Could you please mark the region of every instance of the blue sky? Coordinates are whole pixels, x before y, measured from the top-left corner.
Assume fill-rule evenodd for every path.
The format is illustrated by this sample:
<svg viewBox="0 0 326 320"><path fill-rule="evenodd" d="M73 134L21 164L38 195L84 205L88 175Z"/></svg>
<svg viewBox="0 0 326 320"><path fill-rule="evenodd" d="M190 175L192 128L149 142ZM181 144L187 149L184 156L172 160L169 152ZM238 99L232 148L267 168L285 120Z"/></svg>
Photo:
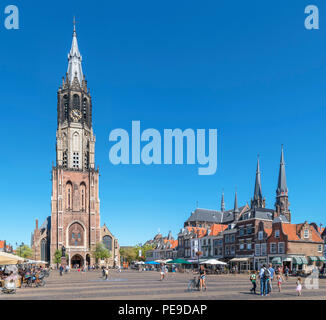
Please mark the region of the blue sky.
<svg viewBox="0 0 326 320"><path fill-rule="evenodd" d="M318 0L312 1L320 10L320 30L307 31L304 27L304 9L310 1L177 1L68 1L16 1L20 13L20 30L7 31L3 26L5 4L1 4L0 26L1 44L0 57L2 114L1 129L1 208L0 237L13 244L22 241L29 244L36 217L41 223L50 213L51 180L51 165L55 158L56 108L56 93L67 68L67 56L71 43L73 15L76 15L79 47L83 56L83 68L93 97L93 125L96 136L96 162L100 167L101 224L105 222L123 245L135 244L152 238L159 230L166 235L170 229L175 236L198 202L201 208L219 209L222 188L224 188L227 209L233 206L234 191L237 186L239 205L249 201L253 193L257 154L260 154L263 193L270 208L274 206L281 144L284 144L287 177L293 222L312 221L326 224L322 205L325 198L325 141L326 33L324 27L326 19L326 3ZM131 129L131 120L140 120L142 128L155 128L161 131L165 128L218 128L218 170L214 176L198 176L196 166L147 166L143 165L113 166L109 161L109 132L116 128Z"/></svg>

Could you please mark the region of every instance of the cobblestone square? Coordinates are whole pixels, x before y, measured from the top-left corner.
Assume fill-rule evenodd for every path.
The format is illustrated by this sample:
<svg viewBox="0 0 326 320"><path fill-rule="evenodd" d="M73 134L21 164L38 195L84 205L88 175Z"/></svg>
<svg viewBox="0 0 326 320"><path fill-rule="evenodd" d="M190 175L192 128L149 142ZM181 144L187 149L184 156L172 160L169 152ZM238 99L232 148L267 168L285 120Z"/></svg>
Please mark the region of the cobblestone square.
<svg viewBox="0 0 326 320"><path fill-rule="evenodd" d="M100 271L93 271L82 273L74 270L60 277L59 272L55 270L51 273L50 277L46 278L46 286L38 288L24 288L18 289L16 295L10 295L0 294L0 300L8 299L9 300L21 299L28 300L66 300L70 299L77 300L83 299L130 300L218 300L242 299L247 300L269 300L276 299L289 300L326 299L326 279L319 279L319 289L313 290L306 289L304 285L301 298L296 295L296 287L295 282L296 278L290 278L287 282L283 283L283 291L279 293L275 281L273 285L274 289L269 296L263 297L258 294L254 295L249 292L251 285L248 275L207 275L207 291L201 292L196 291L188 292L187 287L188 281L193 278L192 274L184 273L168 274L166 279L159 281L160 277L159 272L151 271L140 272L132 270L125 270L120 273L111 270L108 281L102 279ZM259 280L257 283L257 293L259 293Z"/></svg>

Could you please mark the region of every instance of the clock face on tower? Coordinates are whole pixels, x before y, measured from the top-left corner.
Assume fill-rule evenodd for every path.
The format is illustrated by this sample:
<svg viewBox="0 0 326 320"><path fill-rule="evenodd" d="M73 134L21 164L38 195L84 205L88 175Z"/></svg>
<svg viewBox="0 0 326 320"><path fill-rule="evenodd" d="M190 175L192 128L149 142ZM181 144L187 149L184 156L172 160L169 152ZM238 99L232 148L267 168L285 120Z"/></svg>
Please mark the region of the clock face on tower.
<svg viewBox="0 0 326 320"><path fill-rule="evenodd" d="M82 117L81 112L77 109L75 109L71 111L70 114L70 115L74 122L78 122Z"/></svg>

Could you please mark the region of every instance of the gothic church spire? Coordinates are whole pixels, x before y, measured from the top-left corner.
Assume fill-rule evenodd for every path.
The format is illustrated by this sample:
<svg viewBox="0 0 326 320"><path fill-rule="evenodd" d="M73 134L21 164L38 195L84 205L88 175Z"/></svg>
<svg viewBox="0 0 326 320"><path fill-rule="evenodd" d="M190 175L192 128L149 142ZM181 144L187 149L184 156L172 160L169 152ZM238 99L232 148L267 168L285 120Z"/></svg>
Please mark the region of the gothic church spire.
<svg viewBox="0 0 326 320"><path fill-rule="evenodd" d="M75 19L74 17L74 22L73 37L72 42L71 49L68 55L68 68L67 72L68 76L68 80L70 84L72 83L75 77L77 77L79 83L82 87L83 76L82 65L82 57L79 50L78 45L76 30L76 24Z"/></svg>

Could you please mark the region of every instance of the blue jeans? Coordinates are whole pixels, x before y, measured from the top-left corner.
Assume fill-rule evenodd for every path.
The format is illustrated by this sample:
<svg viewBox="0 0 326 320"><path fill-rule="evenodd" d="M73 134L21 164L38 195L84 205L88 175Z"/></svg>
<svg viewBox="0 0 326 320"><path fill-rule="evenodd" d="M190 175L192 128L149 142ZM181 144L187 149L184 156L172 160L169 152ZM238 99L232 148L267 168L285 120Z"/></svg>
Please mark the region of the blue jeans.
<svg viewBox="0 0 326 320"><path fill-rule="evenodd" d="M261 277L260 282L261 295L270 293L268 291L269 279L262 278Z"/></svg>

